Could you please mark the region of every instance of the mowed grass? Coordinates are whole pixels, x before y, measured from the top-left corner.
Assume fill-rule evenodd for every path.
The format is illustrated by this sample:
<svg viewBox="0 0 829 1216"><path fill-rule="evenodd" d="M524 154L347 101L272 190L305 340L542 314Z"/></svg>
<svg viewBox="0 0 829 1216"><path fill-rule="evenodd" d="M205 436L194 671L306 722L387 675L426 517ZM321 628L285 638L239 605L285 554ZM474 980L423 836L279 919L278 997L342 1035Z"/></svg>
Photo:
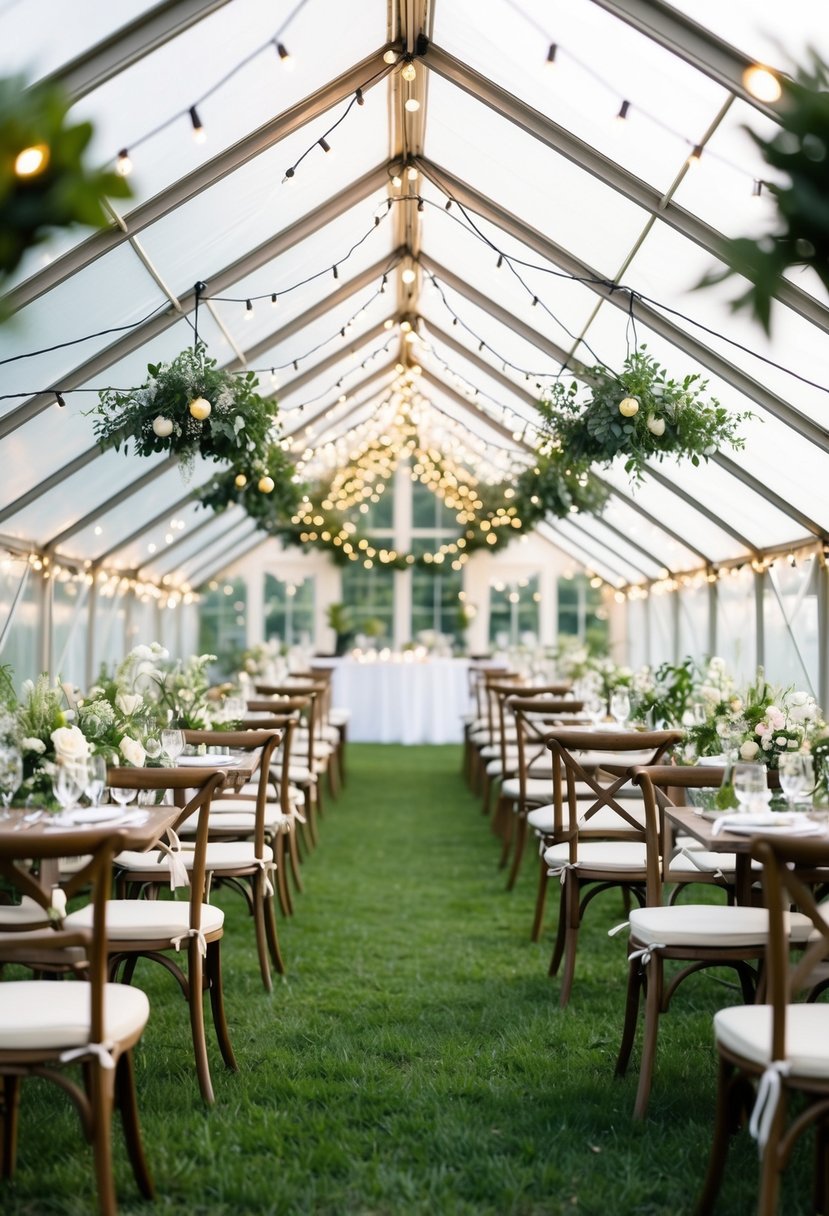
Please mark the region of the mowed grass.
<svg viewBox="0 0 829 1216"><path fill-rule="evenodd" d="M122 1212L318 1214L550 1216L560 1213L672 1215L691 1211L707 1157L715 1100L711 1013L737 994L705 975L689 981L664 1023L649 1119L635 1126L631 1120L636 1074L620 1082L612 1076L624 1004L625 935L609 940L606 929L623 919L619 895L611 892L590 906L571 1007L559 1010L557 983L546 975L556 908L550 907L545 942L532 946L529 933L537 870L531 854L515 892L505 893L496 840L460 778L458 748L351 745L348 788L321 823L321 844L304 866L305 894L296 898L296 916L279 927L290 974L268 997L260 987L249 920L232 894L221 896L227 912L224 952L228 1012L240 1073L228 1074L212 1049L216 1106L203 1108L194 1075L185 1005L166 976L145 966L137 975L150 993L153 1013L136 1057L144 1142L159 1193L153 1210L138 1199L116 1128L117 1171ZM18 1174L13 1183L0 1183L0 1210L7 1216L94 1212L91 1157L68 1100L52 1086L35 1080L24 1085ZM733 1150L719 1211L735 1216L755 1210L757 1152L744 1135ZM802 1152L788 1174L782 1211L793 1216L808 1209L808 1154Z"/></svg>

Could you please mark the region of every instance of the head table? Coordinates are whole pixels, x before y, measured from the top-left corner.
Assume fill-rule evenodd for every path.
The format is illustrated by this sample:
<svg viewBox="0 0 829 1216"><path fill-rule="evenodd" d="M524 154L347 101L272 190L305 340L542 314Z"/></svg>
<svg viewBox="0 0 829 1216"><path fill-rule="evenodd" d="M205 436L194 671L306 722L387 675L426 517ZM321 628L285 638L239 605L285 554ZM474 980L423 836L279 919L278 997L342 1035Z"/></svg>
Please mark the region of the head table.
<svg viewBox="0 0 829 1216"><path fill-rule="evenodd" d="M461 742L463 733L462 717L469 709L469 661L461 658L428 657L422 658L392 652L386 657L347 657L327 660L315 659L315 665L333 667L332 697L335 704L350 710L349 737L352 741L413 744L440 744Z"/></svg>

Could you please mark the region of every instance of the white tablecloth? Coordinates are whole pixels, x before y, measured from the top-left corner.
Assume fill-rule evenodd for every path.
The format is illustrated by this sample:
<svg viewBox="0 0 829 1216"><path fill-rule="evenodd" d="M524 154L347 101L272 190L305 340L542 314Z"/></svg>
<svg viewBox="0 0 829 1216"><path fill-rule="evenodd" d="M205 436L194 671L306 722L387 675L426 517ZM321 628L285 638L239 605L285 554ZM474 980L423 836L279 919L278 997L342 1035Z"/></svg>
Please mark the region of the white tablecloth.
<svg viewBox="0 0 829 1216"><path fill-rule="evenodd" d="M347 708L352 712L348 727L348 739L360 742L402 743L406 744L453 743L462 741L462 716L469 708L468 661L463 659L434 658L418 661L396 660L365 662L344 658L329 661L334 668L332 698L335 705Z"/></svg>

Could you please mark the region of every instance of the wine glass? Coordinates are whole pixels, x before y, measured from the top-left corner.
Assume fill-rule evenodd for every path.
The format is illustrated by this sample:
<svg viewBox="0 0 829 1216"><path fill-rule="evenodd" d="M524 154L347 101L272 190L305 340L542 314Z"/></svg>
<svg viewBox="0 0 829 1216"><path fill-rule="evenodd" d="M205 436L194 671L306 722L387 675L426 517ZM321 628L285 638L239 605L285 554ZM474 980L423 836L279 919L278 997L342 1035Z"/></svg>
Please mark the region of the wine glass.
<svg viewBox="0 0 829 1216"><path fill-rule="evenodd" d="M137 792L135 788L112 786L110 792L112 799L121 806L124 807L135 799Z"/></svg>
<svg viewBox="0 0 829 1216"><path fill-rule="evenodd" d="M161 733L161 744L164 752L174 764L183 751L185 746L185 740L183 732L179 729L164 729Z"/></svg>
<svg viewBox="0 0 829 1216"><path fill-rule="evenodd" d="M739 811L744 812L753 810L762 804L763 808L767 805L770 795L767 785L767 779L765 766L758 763L741 762L734 765L732 776L732 782L735 794L739 803Z"/></svg>
<svg viewBox="0 0 829 1216"><path fill-rule="evenodd" d="M621 688L616 690L611 694L610 708L610 712L620 728L623 729L631 711L630 698L626 689Z"/></svg>
<svg viewBox="0 0 829 1216"><path fill-rule="evenodd" d="M63 813L76 806L77 802L87 783L87 769L86 762L60 762L57 767L52 779L52 788L54 796Z"/></svg>
<svg viewBox="0 0 829 1216"><path fill-rule="evenodd" d="M106 782L106 762L103 755L93 753L88 758L86 772L86 783L84 789L84 793L89 800L92 807L100 806Z"/></svg>
<svg viewBox="0 0 829 1216"><path fill-rule="evenodd" d="M813 766L811 756L796 752L782 753L778 759L778 770L781 789L786 800L789 811L794 811L797 800L809 792L813 785Z"/></svg>
<svg viewBox="0 0 829 1216"><path fill-rule="evenodd" d="M584 711L591 721L594 727L598 727L605 713L605 704L600 696L595 693L590 693L584 697Z"/></svg>
<svg viewBox="0 0 829 1216"><path fill-rule="evenodd" d="M0 805L7 810L15 793L23 781L23 765L21 753L13 746L3 746L0 750Z"/></svg>

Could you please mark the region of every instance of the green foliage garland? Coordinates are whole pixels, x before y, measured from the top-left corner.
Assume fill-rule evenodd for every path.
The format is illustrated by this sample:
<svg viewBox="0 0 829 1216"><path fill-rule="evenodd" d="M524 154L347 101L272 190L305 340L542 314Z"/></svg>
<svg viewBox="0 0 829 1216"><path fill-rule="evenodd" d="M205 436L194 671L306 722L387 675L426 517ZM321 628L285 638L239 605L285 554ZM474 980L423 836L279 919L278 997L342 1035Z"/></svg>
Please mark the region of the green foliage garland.
<svg viewBox="0 0 829 1216"><path fill-rule="evenodd" d="M277 532L298 508L304 488L296 479L294 464L279 444L269 443L261 456L256 456L248 462L238 462L232 469L215 474L197 493L197 499L204 506L218 513L234 504L240 505L262 531ZM275 485L268 493L259 488L262 477L269 477ZM242 477L246 478L241 486L236 480Z"/></svg>
<svg viewBox="0 0 829 1216"><path fill-rule="evenodd" d="M689 458L694 466L707 459L725 444L738 449L745 445L737 432L737 423L752 416L748 413L733 414L706 393L707 385L696 372L679 381L674 380L642 346L627 358L618 377L599 365L584 373L590 396L584 399L581 385L575 381L568 386L558 382L550 399L540 402L538 407L552 443L557 443L565 459L580 468L593 463L608 466L619 456L625 457L624 469L638 480L642 480L648 460L662 460L667 455Z"/></svg>
<svg viewBox="0 0 829 1216"><path fill-rule="evenodd" d="M218 368L215 360L206 356L202 346L195 350L186 349L169 364L148 365L149 378L145 384L126 393L113 389L103 390L93 412L98 414L94 424L95 435L102 449L123 447L128 453L130 440L137 455L146 456L167 451L187 462L198 456L211 460L246 465L264 452L276 419L277 407L275 400L266 400L257 393L258 381L254 373L236 374ZM191 411L191 406L200 398L210 404L209 416L199 420Z"/></svg>
<svg viewBox="0 0 829 1216"><path fill-rule="evenodd" d="M92 137L94 127L87 122L67 126L66 118L70 102L59 87L46 82L29 87L23 76L0 78L0 288L4 276L11 274L20 262L26 249L43 241L51 229L77 224L105 227L112 221L101 205L104 197L130 198L131 191L126 179L114 172L88 168L83 163L83 156ZM43 161L39 171L23 177L15 171L15 160L20 152L32 147L44 150Z"/></svg>

